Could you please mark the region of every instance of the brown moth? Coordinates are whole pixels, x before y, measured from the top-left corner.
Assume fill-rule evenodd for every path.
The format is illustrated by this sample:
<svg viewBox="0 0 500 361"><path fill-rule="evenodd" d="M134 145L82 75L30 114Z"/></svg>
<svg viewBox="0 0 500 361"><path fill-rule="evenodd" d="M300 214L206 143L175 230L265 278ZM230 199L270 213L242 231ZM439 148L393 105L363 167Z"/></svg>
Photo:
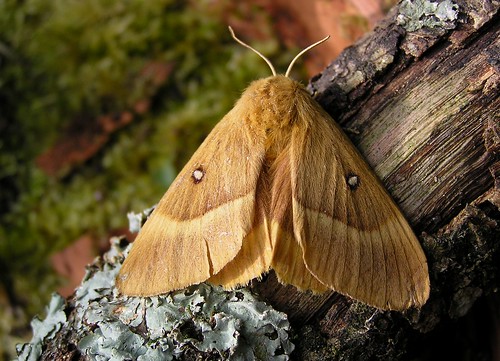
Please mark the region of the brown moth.
<svg viewBox="0 0 500 361"><path fill-rule="evenodd" d="M137 296L158 295L206 281L230 289L243 285L273 268L280 282L295 285L298 289L322 292L331 289L378 308L402 310L412 306L423 306L429 295L429 279L426 259L418 240L406 220L381 183L340 128L300 84L288 77L292 65L302 53L324 41L328 37L301 52L291 63L285 75L277 75L271 63L256 51L271 67L274 76L252 82L233 108L215 127L176 178L142 228L117 278L117 286L123 294Z"/></svg>

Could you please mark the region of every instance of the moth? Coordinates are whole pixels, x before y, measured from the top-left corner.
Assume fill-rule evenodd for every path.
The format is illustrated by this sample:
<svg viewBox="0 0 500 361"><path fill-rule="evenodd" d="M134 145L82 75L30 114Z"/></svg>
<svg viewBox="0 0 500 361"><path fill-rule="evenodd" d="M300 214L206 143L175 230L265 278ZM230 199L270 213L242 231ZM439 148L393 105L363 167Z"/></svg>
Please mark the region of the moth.
<svg viewBox="0 0 500 361"><path fill-rule="evenodd" d="M412 306L422 307L429 295L429 279L426 258L418 240L399 209L376 176L341 129L311 96L302 85L288 77L294 61L306 51L324 41L328 37L303 50L291 63L285 75L277 75L270 61L257 51L237 38L230 27L234 40L258 53L269 65L274 75L251 83L234 106L214 128L176 178L142 228L117 278L117 286L123 294L134 296L150 296L166 293L205 281L229 289L242 286L273 268L280 282L293 285L299 289L320 293L331 289L381 309L402 310Z"/></svg>

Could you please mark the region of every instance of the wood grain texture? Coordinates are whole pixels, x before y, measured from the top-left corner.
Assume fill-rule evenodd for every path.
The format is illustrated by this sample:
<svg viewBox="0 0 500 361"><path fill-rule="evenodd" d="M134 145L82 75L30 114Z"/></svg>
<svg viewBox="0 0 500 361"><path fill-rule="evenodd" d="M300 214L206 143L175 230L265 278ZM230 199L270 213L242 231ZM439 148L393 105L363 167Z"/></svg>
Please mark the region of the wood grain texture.
<svg viewBox="0 0 500 361"><path fill-rule="evenodd" d="M470 35L476 32L474 21L486 28L499 7L489 2L460 2L460 11L475 20L448 33L439 28L419 30L407 33L403 27L397 24L398 7L394 7L385 20L370 34L353 46L347 49L321 73L312 79L309 88L316 98L343 127L351 131L350 137L390 192L416 231L434 232L448 222L462 210L465 203L473 201L493 184L488 169L495 161L494 153L486 151L483 133L489 121L498 118L500 103L498 96L499 72L497 63L499 42L497 23L477 39Z"/></svg>

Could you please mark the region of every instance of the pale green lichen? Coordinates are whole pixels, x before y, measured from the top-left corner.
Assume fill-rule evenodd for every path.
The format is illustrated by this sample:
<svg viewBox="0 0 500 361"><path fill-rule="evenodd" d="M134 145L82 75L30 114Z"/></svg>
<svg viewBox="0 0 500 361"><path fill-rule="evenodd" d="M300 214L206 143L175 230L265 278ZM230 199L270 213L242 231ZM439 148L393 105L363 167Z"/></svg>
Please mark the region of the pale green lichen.
<svg viewBox="0 0 500 361"><path fill-rule="evenodd" d="M33 337L30 343L27 343L23 345L18 345L17 350L19 356L19 360L35 361L38 360L42 353L42 346L44 341L48 339L52 339L61 328L66 321L66 316L64 309L65 302L63 298L57 294L53 294L49 305L47 308L47 317L42 321L37 317L33 318L31 325L33 332Z"/></svg>
<svg viewBox="0 0 500 361"><path fill-rule="evenodd" d="M95 273L84 282L76 295L76 308L80 323L77 328L83 328L87 325L98 326L95 330L84 335L78 345L83 354L97 360L110 360L115 356L137 358L141 356L148 359L156 355L163 360L171 360L180 355L187 346L203 352L215 351L222 357L234 360L250 360L255 359L286 360L293 347L288 338L289 323L285 315L274 310L269 306L259 301L246 289L227 291L204 284L163 296L142 298L121 296L117 294L113 284L107 281L115 279L120 267L112 266L114 257L119 257L123 255L112 251L106 255L110 263L105 263L103 269ZM134 330L140 325L145 328L141 332Z"/></svg>
<svg viewBox="0 0 500 361"><path fill-rule="evenodd" d="M129 231L132 233L137 233L140 229L147 218L152 212L154 210L155 206L152 207L147 209L139 213L130 212L126 214L129 222Z"/></svg>
<svg viewBox="0 0 500 361"><path fill-rule="evenodd" d="M411 32L425 27L430 28L438 28L451 29L455 28L458 15L458 6L451 1L447 0L438 3L427 0L403 0L400 5L397 19L397 23L405 28L407 31Z"/></svg>
<svg viewBox="0 0 500 361"><path fill-rule="evenodd" d="M31 342L19 348L19 360L36 360L41 354L43 345L52 339L57 331L64 329L73 333L80 352L91 360L121 360L125 359L148 360L176 360L188 349L198 353L206 353L221 359L238 360L287 360L294 347L288 336L290 326L286 315L257 300L248 289L228 291L205 284L198 285L166 295L151 297L129 297L118 294L114 284L122 262L131 247L122 248L120 239L114 238L111 250L89 268L83 282L75 293L72 317L67 320L64 311L65 301L60 297L55 295L48 310L48 317L43 321L33 320L34 337Z"/></svg>

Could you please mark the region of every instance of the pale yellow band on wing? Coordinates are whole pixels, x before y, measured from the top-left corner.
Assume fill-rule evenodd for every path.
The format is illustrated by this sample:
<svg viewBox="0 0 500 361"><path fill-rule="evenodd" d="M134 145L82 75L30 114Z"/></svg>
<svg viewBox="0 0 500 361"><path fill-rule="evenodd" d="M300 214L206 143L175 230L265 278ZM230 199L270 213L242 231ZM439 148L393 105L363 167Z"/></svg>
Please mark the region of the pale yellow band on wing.
<svg viewBox="0 0 500 361"><path fill-rule="evenodd" d="M251 219L253 215L253 193L245 196L235 199L207 212L202 216L187 221L177 221L159 212L155 211L145 224L133 245L134 252L130 253L123 265L118 281L119 290L128 295L146 296L159 294L186 287L190 285L205 281L218 272L236 256L241 248L243 239L250 229L244 229L241 222L235 222L234 219Z"/></svg>
<svg viewBox="0 0 500 361"><path fill-rule="evenodd" d="M386 309L405 309L412 305L422 306L428 298L429 286L426 260L417 240L411 231L405 229L408 225L393 217L389 218L376 229L369 231L362 231L322 213L304 208L300 203L294 200L294 217L304 217L306 227L296 230L296 237L304 251L304 258L306 266L313 275L330 288L354 298L363 300L374 306Z"/></svg>
<svg viewBox="0 0 500 361"><path fill-rule="evenodd" d="M227 289L231 289L248 284L250 280L261 276L270 269L272 257L272 247L267 230L267 225L265 222L254 227L250 233L244 238L242 247L234 259L230 262L218 273L211 277L208 281L213 284L220 285Z"/></svg>

